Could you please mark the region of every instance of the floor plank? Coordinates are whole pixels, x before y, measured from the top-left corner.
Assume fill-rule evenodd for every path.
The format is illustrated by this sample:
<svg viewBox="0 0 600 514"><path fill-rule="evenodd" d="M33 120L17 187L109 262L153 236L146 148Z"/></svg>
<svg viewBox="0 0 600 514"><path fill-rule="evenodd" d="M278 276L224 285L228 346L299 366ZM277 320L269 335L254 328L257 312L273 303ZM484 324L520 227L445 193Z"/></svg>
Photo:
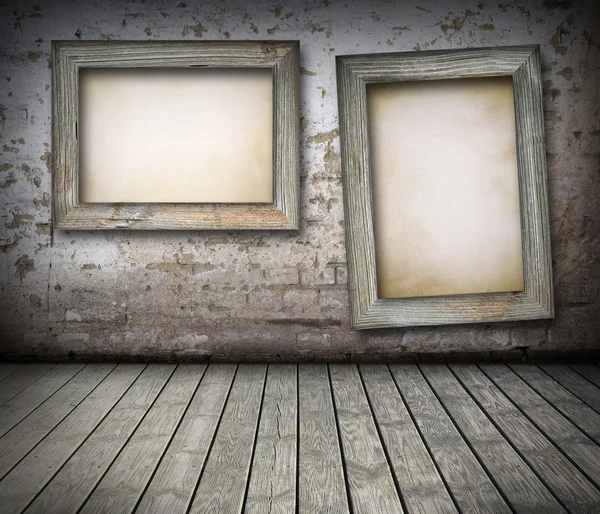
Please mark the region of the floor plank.
<svg viewBox="0 0 600 514"><path fill-rule="evenodd" d="M505 365L499 365L485 364L480 367L484 372L529 418L541 431L569 456L574 463L578 466L598 488L600 482L600 447L587 437L551 405L547 402Z"/></svg>
<svg viewBox="0 0 600 514"><path fill-rule="evenodd" d="M391 366L392 373L399 388L420 429L424 439L436 461L459 506L463 512L509 513L510 509L445 412L416 366L412 365L400 366Z"/></svg>
<svg viewBox="0 0 600 514"><path fill-rule="evenodd" d="M326 364L304 364L299 366L298 374L299 402L299 426L298 505L300 514L349 514L349 509L342 460L327 368Z"/></svg>
<svg viewBox="0 0 600 514"><path fill-rule="evenodd" d="M508 366L514 372L526 383L532 388L546 401L552 405L576 426L597 443L600 443L600 415L595 411L541 370L537 366L522 364L512 364Z"/></svg>
<svg viewBox="0 0 600 514"><path fill-rule="evenodd" d="M28 364L16 370L5 378L1 383L0 392L0 406L3 405L53 368L55 364L44 363L42 364L32 363L34 364Z"/></svg>
<svg viewBox="0 0 600 514"><path fill-rule="evenodd" d="M231 364L210 364L183 419L140 502L137 511L145 514L160 513L185 513L192 499L197 482L205 462L227 399L237 367Z"/></svg>
<svg viewBox="0 0 600 514"><path fill-rule="evenodd" d="M370 513L393 514L403 512L402 506L381 441L378 434L359 376L356 366L340 365L330 365L330 372L334 402L336 409L347 476L353 511L357 513Z"/></svg>
<svg viewBox="0 0 600 514"><path fill-rule="evenodd" d="M225 410L195 496L189 512L193 514L204 513L237 514L241 512L243 505L263 394L266 371L266 365L243 364L239 366Z"/></svg>
<svg viewBox="0 0 600 514"><path fill-rule="evenodd" d="M106 377L115 368L115 364L89 364L64 386L45 402L32 412L0 439L0 479L49 433L90 394Z"/></svg>
<svg viewBox="0 0 600 514"><path fill-rule="evenodd" d="M584 476L529 420L476 365L451 365L452 370L463 385L486 412L495 425L514 446L542 480L570 512L583 514L593 512L600 501L600 493Z"/></svg>
<svg viewBox="0 0 600 514"><path fill-rule="evenodd" d="M593 364L569 364L569 367L575 371L597 387L600 387L600 367Z"/></svg>
<svg viewBox="0 0 600 514"><path fill-rule="evenodd" d="M294 512L296 503L297 437L297 365L274 364L269 365L260 424L257 436L255 453L251 469L251 474L244 512L248 514L288 514Z"/></svg>
<svg viewBox="0 0 600 514"><path fill-rule="evenodd" d="M452 365L299 364L184 364L75 364L0 366L0 389L9 384L0 415L0 475L0 513L68 512L270 514L417 513L421 514L518 513L600 513L600 412L595 410L600 403L600 366L575 364L530 365L512 364Z"/></svg>
<svg viewBox="0 0 600 514"><path fill-rule="evenodd" d="M132 384L145 367L144 365L119 366L103 381L102 385L92 393L39 444L0 481L0 503L7 512L20 512L33 500L38 492L51 480L53 476L85 440Z"/></svg>
<svg viewBox="0 0 600 514"><path fill-rule="evenodd" d="M380 365L360 365L359 369L364 381L367 393L392 464L394 472L409 513L433 514L438 513L448 514L458 512L440 475L410 415L399 394L388 368Z"/></svg>
<svg viewBox="0 0 600 514"><path fill-rule="evenodd" d="M179 365L145 417L81 509L80 513L132 512L135 508L153 474L192 398L206 369L206 365Z"/></svg>
<svg viewBox="0 0 600 514"><path fill-rule="evenodd" d="M171 364L151 364L142 373L131 387L84 443L71 457L25 512L30 514L47 512L60 513L77 512L101 478L120 450L126 443L166 383L176 366Z"/></svg>
<svg viewBox="0 0 600 514"><path fill-rule="evenodd" d="M587 404L597 412L600 413L600 389L584 378L576 372L567 366L562 364L548 364L540 366L543 370L569 391Z"/></svg>
<svg viewBox="0 0 600 514"><path fill-rule="evenodd" d="M24 363L0 363L0 383L7 377L25 365Z"/></svg>
<svg viewBox="0 0 600 514"><path fill-rule="evenodd" d="M65 384L83 368L84 364L69 364L59 364L50 370L38 379L0 407L0 437L7 432Z"/></svg>
<svg viewBox="0 0 600 514"><path fill-rule="evenodd" d="M539 506L543 504L545 513L564 513L565 511L535 474L495 427L484 413L461 386L445 365L420 365L421 370L461 432L490 474L515 512L525 514L533 514L539 511Z"/></svg>

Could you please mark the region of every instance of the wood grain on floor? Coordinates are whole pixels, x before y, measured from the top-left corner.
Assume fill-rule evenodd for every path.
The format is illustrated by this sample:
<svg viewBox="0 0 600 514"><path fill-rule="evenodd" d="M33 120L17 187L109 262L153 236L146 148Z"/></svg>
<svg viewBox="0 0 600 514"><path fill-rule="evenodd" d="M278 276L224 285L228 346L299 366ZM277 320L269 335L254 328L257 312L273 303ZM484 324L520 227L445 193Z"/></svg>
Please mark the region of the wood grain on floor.
<svg viewBox="0 0 600 514"><path fill-rule="evenodd" d="M1 363L0 368L0 510L4 513L156 513L275 514L529 513L600 512L600 368L595 364L510 365L496 364L469 365L215 364L62 364L54 365Z"/></svg>

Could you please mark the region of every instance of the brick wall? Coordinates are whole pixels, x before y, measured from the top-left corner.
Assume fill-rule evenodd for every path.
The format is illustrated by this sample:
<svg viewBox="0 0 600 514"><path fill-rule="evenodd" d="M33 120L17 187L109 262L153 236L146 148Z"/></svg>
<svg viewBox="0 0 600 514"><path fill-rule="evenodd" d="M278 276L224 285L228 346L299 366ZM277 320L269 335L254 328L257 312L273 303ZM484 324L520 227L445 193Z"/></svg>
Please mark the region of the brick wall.
<svg viewBox="0 0 600 514"><path fill-rule="evenodd" d="M311 2L185 1L7 1L0 5L1 58L0 89L0 278L0 354L5 357L74 358L350 359L386 359L438 354L519 355L523 346L531 353L599 349L600 319L599 287L600 197L600 57L599 14L594 1L541 0L498 3L470 0L406 2L316 0ZM334 56L340 54L453 48L540 43L542 51L557 318L551 321L352 332L349 328L347 282ZM50 51L51 39L297 39L301 40L302 216L300 233L239 232L53 232L50 223L51 96Z"/></svg>

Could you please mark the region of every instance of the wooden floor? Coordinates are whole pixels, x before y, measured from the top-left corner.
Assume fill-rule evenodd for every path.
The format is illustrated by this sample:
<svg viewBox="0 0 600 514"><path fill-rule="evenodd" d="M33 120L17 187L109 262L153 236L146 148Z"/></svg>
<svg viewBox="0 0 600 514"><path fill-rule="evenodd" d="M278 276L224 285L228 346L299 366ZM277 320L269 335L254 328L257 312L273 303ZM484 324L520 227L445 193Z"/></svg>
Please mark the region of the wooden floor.
<svg viewBox="0 0 600 514"><path fill-rule="evenodd" d="M600 513L600 367L593 363L581 365L351 365L282 365L60 364L22 364L0 363L0 511L4 513L139 512L188 513L375 513Z"/></svg>

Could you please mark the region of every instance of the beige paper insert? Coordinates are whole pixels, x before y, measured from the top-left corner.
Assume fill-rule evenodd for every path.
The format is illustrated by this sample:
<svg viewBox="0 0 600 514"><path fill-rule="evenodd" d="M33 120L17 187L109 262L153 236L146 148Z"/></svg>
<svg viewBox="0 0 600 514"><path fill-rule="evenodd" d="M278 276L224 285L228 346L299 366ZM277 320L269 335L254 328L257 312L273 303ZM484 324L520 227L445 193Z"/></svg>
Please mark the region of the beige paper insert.
<svg viewBox="0 0 600 514"><path fill-rule="evenodd" d="M269 203L273 201L272 123L273 111L272 70L206 69L138 69L81 69L80 74L80 106L79 129L80 161L80 202L150 202Z"/></svg>
<svg viewBox="0 0 600 514"><path fill-rule="evenodd" d="M374 221L378 294L379 298L393 298L495 292L523 291L523 273L514 102L511 77L501 77L380 84L368 84L367 91L374 211Z"/></svg>

